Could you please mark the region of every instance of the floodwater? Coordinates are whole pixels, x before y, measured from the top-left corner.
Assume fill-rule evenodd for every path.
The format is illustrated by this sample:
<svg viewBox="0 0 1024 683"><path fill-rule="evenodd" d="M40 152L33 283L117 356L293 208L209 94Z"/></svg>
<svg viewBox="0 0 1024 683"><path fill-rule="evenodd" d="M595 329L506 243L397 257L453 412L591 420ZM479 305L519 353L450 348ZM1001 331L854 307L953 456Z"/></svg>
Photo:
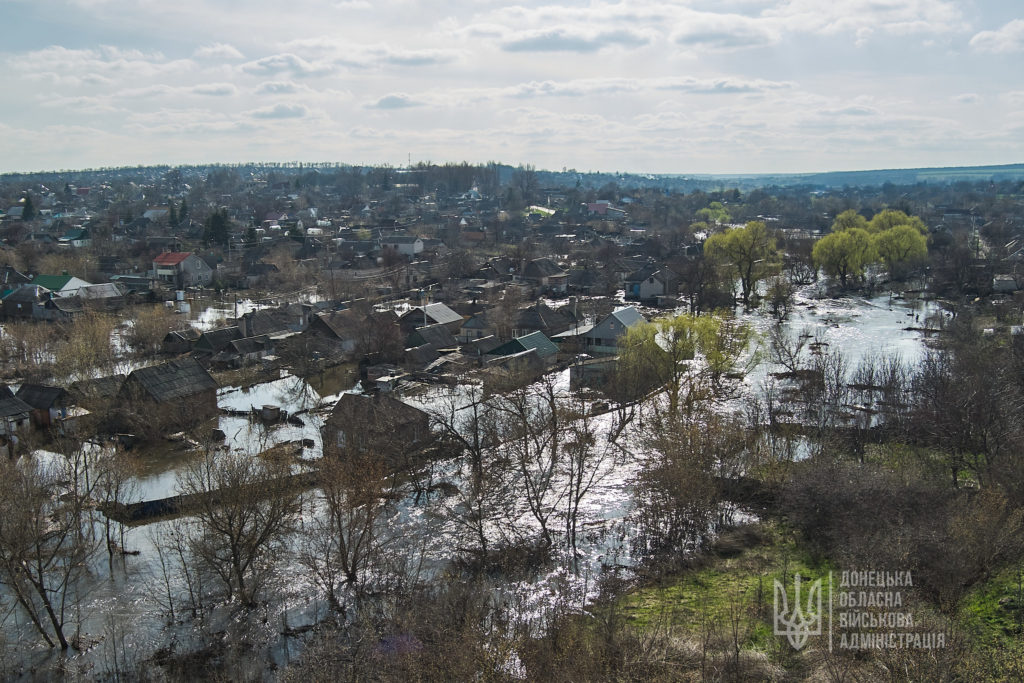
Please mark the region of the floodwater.
<svg viewBox="0 0 1024 683"><path fill-rule="evenodd" d="M209 425L209 429L220 429L226 436L224 444L215 444L223 450L254 455L280 444L312 441L314 446L303 449L303 458L319 458L322 450L320 431L327 413L343 393L356 391L356 379L350 366L336 366L308 380L288 375L243 388L225 387L218 390L218 407L226 411L242 411L259 410L264 406L275 406L292 415L295 423L284 421L271 424L246 416L222 415ZM180 442L152 445L133 457L139 472L133 483L131 501L153 500L177 494L177 477L190 461L202 456L203 450L187 443Z"/></svg>
<svg viewBox="0 0 1024 683"><path fill-rule="evenodd" d="M173 642L181 652L203 641L210 633L243 631L250 642L265 646L269 659L253 662L255 676L268 676L268 666L281 666L297 653L299 645L281 636L282 627L309 624L325 614L326 606L294 556L286 557L271 587L276 599L256 617L226 607L211 611L202 622L186 619L168 623L156 539L174 523L163 520L128 532L126 547L140 553L118 560L112 573L103 552L98 553L82 595L84 631L97 640L92 648L72 656L72 668L100 678L114 651L137 662ZM627 434L615 445L608 440L612 414L593 418L598 435L594 448L604 453L594 484L583 503L578 571L570 572L564 559L537 575L506 582L499 590L517 597L538 613L559 587L570 586L583 606L595 593L596 579L606 566L629 566L628 519L632 509L631 483L644 450L636 436ZM816 299L807 291L801 293L785 327L792 336L807 332L847 355L853 368L860 359L895 352L907 363L917 363L926 349L920 329L939 309L934 302L877 297L872 299ZM222 388L218 394L218 405L225 410L244 411L272 404L298 417L302 423L266 425L242 416L220 416L215 425L226 434L226 449L253 454L271 445L310 439L315 446L304 450L308 457L317 457L321 451L320 426L342 393L356 390L350 368L306 381L287 375L246 388ZM451 560L459 533L452 519L458 501L436 495L416 503L411 495L398 503L385 523L385 535L430 571L443 567ZM133 500L145 500L175 494L177 474L196 452L182 444L166 444L162 448L133 456L139 465ZM15 612L6 613L9 641L23 644L10 653L29 665L50 666L59 655L33 644L38 640L26 623L15 624ZM450 390L431 386L405 399L423 409L437 408L448 395L463 409L472 399L472 392L465 386ZM763 364L742 382L747 391L756 391L760 379L775 368ZM309 496L300 520L303 527L317 515L317 495ZM511 504L508 516L527 530L531 523L528 512ZM434 480L458 481L453 466L443 463L436 468ZM742 317L763 333L771 323L764 316L744 313ZM554 378L558 392L567 391L568 376L564 371ZM171 581L173 592L184 590L179 576ZM559 529L559 516L552 516L552 527Z"/></svg>

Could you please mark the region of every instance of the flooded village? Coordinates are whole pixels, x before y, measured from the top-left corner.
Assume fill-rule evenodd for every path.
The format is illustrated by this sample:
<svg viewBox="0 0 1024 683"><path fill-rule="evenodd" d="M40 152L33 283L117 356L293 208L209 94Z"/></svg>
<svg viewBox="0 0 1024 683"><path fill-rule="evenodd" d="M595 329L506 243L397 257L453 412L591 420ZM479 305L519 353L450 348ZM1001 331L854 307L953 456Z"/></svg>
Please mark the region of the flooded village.
<svg viewBox="0 0 1024 683"><path fill-rule="evenodd" d="M872 664L819 648L784 654L766 642L766 580L900 562L912 564L920 622L981 644L905 656L921 678L933 667L970 667L1022 608L1009 602L1009 573L1024 554L1024 525L1020 518L1024 327L1024 195L1019 178L978 181L791 185L646 176L542 172L526 167L421 164L409 167L265 166L162 167L0 177L1 357L0 593L3 675L10 680L361 679L556 679L580 652L591 659L586 679L613 679L629 661L663 681L680 667L705 667L705 680L784 680L779 668L856 671ZM935 558L966 548L970 557L937 571ZM839 523L841 508L863 522L856 530Z"/></svg>

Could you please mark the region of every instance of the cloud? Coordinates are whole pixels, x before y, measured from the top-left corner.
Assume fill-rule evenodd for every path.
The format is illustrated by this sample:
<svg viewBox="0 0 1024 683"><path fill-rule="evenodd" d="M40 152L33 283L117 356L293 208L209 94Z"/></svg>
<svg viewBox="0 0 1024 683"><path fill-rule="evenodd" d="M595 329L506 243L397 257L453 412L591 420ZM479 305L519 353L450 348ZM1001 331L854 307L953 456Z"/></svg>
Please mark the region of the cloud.
<svg viewBox="0 0 1024 683"><path fill-rule="evenodd" d="M678 27L673 37L674 42L684 46L704 49L725 51L774 45L781 39L777 31L772 29L769 22L760 21L739 15L704 15L698 16L692 21Z"/></svg>
<svg viewBox="0 0 1024 683"><path fill-rule="evenodd" d="M377 109L392 110L422 106L426 103L414 99L408 95L403 93L393 93L382 97L372 103L366 105L367 108Z"/></svg>
<svg viewBox="0 0 1024 683"><path fill-rule="evenodd" d="M8 58L7 64L13 71L23 73L26 77L52 80L51 73L55 79L80 79L83 84L89 79L106 79L110 81L122 81L133 78L144 78L149 79L166 74L191 70L196 64L190 60L169 60L159 52L146 53L138 50L104 46L94 49L72 49L56 45L18 55Z"/></svg>
<svg viewBox="0 0 1024 683"><path fill-rule="evenodd" d="M340 65L355 68L377 68L384 65L407 66L427 66L451 63L463 56L463 51L444 48L416 49L397 49L385 44L355 44L327 36L320 36L289 41L282 44L281 48L291 54L305 55Z"/></svg>
<svg viewBox="0 0 1024 683"><path fill-rule="evenodd" d="M650 82L653 88L660 90L672 90L698 94L734 94L755 93L789 88L793 87L793 83L780 81L772 81L761 79L731 78L704 79L688 78L660 79L652 79Z"/></svg>
<svg viewBox="0 0 1024 683"><path fill-rule="evenodd" d="M381 61L389 64L401 66L421 66L445 64L452 62L460 57L462 53L452 50L433 49L431 50L400 50L388 51L380 57Z"/></svg>
<svg viewBox="0 0 1024 683"><path fill-rule="evenodd" d="M197 58L204 59L237 60L244 59L244 55L236 48L230 44L222 43L216 43L211 45L201 46L194 51L193 56Z"/></svg>
<svg viewBox="0 0 1024 683"><path fill-rule="evenodd" d="M973 36L970 42L970 46L978 51L1002 54L1024 51L1024 19L1016 19L1009 22L999 29L994 31L982 31Z"/></svg>
<svg viewBox="0 0 1024 683"><path fill-rule="evenodd" d="M249 117L260 119L284 119L303 118L309 115L308 108L300 104L293 104L279 103L272 106L258 109L248 112Z"/></svg>
<svg viewBox="0 0 1024 683"><path fill-rule="evenodd" d="M1003 93L999 96L999 99L1013 106L1024 106L1024 90L1016 90Z"/></svg>
<svg viewBox="0 0 1024 683"><path fill-rule="evenodd" d="M550 52L554 51L592 53L607 47L617 46L631 48L643 47L651 42L650 37L631 30L620 29L609 31L590 32L577 29L556 28L525 32L517 37L507 38L501 46L504 51L513 52Z"/></svg>
<svg viewBox="0 0 1024 683"><path fill-rule="evenodd" d="M299 86L293 82L287 81L269 81L261 84L256 90L256 94L278 95L281 94L293 94L299 91Z"/></svg>
<svg viewBox="0 0 1024 683"><path fill-rule="evenodd" d="M881 114L876 108L862 105L852 105L833 109L824 109L817 112L819 115L827 117L869 117Z"/></svg>
<svg viewBox="0 0 1024 683"><path fill-rule="evenodd" d="M487 90L484 94L491 96L500 96L520 98L543 97L578 97L629 92L656 91L673 91L694 94L731 94L754 93L793 87L791 83L758 79L727 78L709 79L700 79L688 77L673 78L652 78L646 79L608 78L579 79L567 81L531 81L507 88Z"/></svg>
<svg viewBox="0 0 1024 683"><path fill-rule="evenodd" d="M256 75L274 75L284 73L289 73L296 77L309 77L324 76L332 73L337 70L335 66L321 62L310 62L292 53L282 53L265 57L245 63L241 67L244 72Z"/></svg>
<svg viewBox="0 0 1024 683"><path fill-rule="evenodd" d="M829 35L848 33L855 35L862 42L876 32L900 35L917 34L945 34L963 31L965 22L958 4L947 0L845 0L841 2L822 2L818 0L786 0L762 12L761 17L767 20L778 22L778 26L788 32L801 32Z"/></svg>
<svg viewBox="0 0 1024 683"><path fill-rule="evenodd" d="M974 104L980 102L981 99L979 95L975 93L965 93L952 97L953 101L957 103L964 104Z"/></svg>
<svg viewBox="0 0 1024 683"><path fill-rule="evenodd" d="M213 96L228 96L237 94L238 90L236 86L230 83L211 83L194 86L190 91L195 94Z"/></svg>

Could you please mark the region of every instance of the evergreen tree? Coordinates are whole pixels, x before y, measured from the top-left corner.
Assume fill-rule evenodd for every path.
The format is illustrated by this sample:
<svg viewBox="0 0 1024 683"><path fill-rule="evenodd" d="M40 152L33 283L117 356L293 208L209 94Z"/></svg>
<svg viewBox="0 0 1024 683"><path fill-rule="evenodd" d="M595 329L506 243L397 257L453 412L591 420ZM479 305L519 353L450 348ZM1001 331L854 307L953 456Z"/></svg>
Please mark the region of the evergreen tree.
<svg viewBox="0 0 1024 683"><path fill-rule="evenodd" d="M37 213L32 199L30 195L26 193L23 198L23 208L22 219L25 221L31 221L36 217Z"/></svg>
<svg viewBox="0 0 1024 683"><path fill-rule="evenodd" d="M203 238L205 243L223 246L227 246L229 234L228 230L229 220L226 210L222 209L211 214L206 223Z"/></svg>

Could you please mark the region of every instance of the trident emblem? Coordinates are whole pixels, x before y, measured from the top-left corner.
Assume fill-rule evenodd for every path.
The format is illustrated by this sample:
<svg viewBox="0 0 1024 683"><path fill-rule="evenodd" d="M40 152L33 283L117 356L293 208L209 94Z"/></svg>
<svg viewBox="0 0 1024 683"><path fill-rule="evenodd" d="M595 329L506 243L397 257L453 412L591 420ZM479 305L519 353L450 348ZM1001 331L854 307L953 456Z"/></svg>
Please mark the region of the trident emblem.
<svg viewBox="0 0 1024 683"><path fill-rule="evenodd" d="M798 572L794 577L795 605L791 611L788 605L788 597L784 585L778 580L774 580L774 634L780 636L786 636L793 648L800 651L811 635L822 635L822 601L821 596L822 582L821 578L810 585L805 606L801 604L801 577Z"/></svg>

